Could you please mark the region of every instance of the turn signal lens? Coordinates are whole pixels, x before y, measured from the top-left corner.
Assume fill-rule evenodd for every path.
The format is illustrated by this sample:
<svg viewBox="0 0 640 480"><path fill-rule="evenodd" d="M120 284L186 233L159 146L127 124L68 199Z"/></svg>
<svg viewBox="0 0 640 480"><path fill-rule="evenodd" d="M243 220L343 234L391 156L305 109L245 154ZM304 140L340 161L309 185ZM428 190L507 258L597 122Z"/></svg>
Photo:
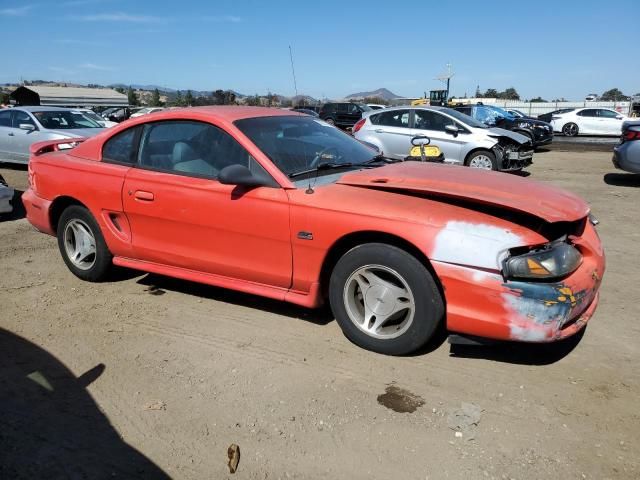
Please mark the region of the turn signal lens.
<svg viewBox="0 0 640 480"><path fill-rule="evenodd" d="M575 271L580 265L582 261L582 256L576 248L566 243L563 243L553 246L547 249L512 257L506 260L504 266L504 273L506 278L521 279L553 279L565 276Z"/></svg>

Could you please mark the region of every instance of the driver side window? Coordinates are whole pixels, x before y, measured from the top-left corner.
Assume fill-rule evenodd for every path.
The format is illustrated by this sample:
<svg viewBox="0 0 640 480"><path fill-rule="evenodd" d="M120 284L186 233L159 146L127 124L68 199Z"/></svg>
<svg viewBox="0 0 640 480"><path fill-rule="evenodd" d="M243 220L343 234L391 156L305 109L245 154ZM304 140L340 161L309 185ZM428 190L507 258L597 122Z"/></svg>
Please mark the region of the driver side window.
<svg viewBox="0 0 640 480"><path fill-rule="evenodd" d="M146 124L142 133L138 158L138 166L145 168L178 174L215 179L224 167L235 164L245 166L254 172L259 171L267 174L258 163L236 140L223 130L210 124L196 121L165 121Z"/></svg>

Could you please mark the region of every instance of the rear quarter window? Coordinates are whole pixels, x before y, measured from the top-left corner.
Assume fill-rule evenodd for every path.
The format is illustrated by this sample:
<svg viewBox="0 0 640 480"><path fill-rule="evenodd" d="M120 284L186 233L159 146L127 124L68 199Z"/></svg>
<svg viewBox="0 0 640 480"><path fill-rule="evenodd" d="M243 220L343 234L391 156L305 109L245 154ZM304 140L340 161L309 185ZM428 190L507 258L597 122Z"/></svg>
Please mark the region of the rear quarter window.
<svg viewBox="0 0 640 480"><path fill-rule="evenodd" d="M140 127L134 127L119 133L107 140L103 146L102 155L102 159L107 162L131 165L136 164L137 152L137 146L139 138Z"/></svg>

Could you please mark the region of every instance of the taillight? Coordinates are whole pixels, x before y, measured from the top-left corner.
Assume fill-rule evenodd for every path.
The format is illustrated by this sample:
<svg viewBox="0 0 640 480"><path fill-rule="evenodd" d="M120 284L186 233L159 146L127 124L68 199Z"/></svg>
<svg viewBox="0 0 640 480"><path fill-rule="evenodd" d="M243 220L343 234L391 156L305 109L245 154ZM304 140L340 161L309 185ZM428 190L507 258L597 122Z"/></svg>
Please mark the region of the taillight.
<svg viewBox="0 0 640 480"><path fill-rule="evenodd" d="M356 122L352 129L352 133L356 133L357 132L362 128L366 121L366 119L367 118L359 120L357 123Z"/></svg>
<svg viewBox="0 0 640 480"><path fill-rule="evenodd" d="M35 172L33 169L30 161L28 164L28 183L30 187L33 191L37 191L36 185L36 181Z"/></svg>
<svg viewBox="0 0 640 480"><path fill-rule="evenodd" d="M628 131L624 133L624 137L625 141L640 140L640 131L628 130L630 131Z"/></svg>

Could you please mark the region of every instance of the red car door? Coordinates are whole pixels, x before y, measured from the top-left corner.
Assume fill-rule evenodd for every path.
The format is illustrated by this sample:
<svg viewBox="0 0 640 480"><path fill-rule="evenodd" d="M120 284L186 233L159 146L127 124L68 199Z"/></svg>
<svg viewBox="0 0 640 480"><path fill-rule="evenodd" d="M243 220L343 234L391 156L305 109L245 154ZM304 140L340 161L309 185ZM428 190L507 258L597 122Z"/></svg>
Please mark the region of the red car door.
<svg viewBox="0 0 640 480"><path fill-rule="evenodd" d="M123 190L123 206L131 226L133 249L136 259L285 288L291 287L292 257L289 227L289 207L287 195L283 189L262 187L246 190L216 182L217 173L227 165L237 163L253 168L263 168L228 133L210 124L192 121L165 121L146 124L141 136L137 165L128 171Z"/></svg>

